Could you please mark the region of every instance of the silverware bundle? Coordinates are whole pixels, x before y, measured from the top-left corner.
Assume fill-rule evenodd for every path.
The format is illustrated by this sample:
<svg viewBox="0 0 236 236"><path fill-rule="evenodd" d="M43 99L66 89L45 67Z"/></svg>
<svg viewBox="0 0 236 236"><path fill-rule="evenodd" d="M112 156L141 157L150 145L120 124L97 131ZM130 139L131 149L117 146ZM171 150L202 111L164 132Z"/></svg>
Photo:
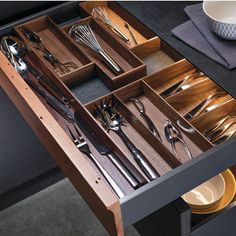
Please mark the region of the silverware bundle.
<svg viewBox="0 0 236 236"><path fill-rule="evenodd" d="M159 176L155 169L154 168L143 154L133 143L124 132L122 128L124 124L124 120L122 116L116 110L112 104L112 101L107 102L103 101L102 100L99 106L98 105L97 113L105 129L109 131L112 131L117 134L126 146L132 155L134 159L149 179L149 180L153 180L157 178Z"/></svg>
<svg viewBox="0 0 236 236"><path fill-rule="evenodd" d="M118 64L106 53L99 43L92 30L89 24L80 24L82 25L76 24L71 27L69 31L69 35L73 38L74 38L77 43L81 43L85 45L91 49L99 55L102 59L110 68L114 73L118 74L122 71Z"/></svg>
<svg viewBox="0 0 236 236"><path fill-rule="evenodd" d="M50 52L45 46L42 40L39 35L35 32L27 28L23 27L22 26L22 31L26 38L31 42L32 46L43 53L43 57L49 62L50 62L54 69L54 70L58 69L61 74L65 74L70 72L70 68L74 69L73 70L78 68L78 67L75 63L71 62L67 62L63 63Z"/></svg>
<svg viewBox="0 0 236 236"><path fill-rule="evenodd" d="M201 114L203 114L213 110L219 107L232 100L232 97L228 97L227 95L228 95L225 91L221 91L209 95L208 97L196 106L189 112L184 116L184 118L190 121L191 120L194 118L198 117ZM215 104L211 105L215 100L215 99L222 98L220 97L225 98L221 101Z"/></svg>
<svg viewBox="0 0 236 236"><path fill-rule="evenodd" d="M180 81L176 83L170 87L168 88L160 94L161 97L166 98L181 91L185 90L202 82L207 79L209 79L201 72L198 72L191 74L185 77Z"/></svg>
<svg viewBox="0 0 236 236"><path fill-rule="evenodd" d="M42 97L46 99L47 103L55 110L70 122L74 122L74 117L69 108L69 101L65 97L59 87L47 78L38 72L29 62L24 59L25 51L25 47L23 43L17 38L12 36L6 36L1 39L1 50L6 56L17 72L19 73L29 86L39 93ZM39 85L29 78L28 74L29 70L36 78L41 85L42 81L44 85L46 84L52 90L57 94L60 99L59 101L55 96L48 93L46 89L41 88Z"/></svg>
<svg viewBox="0 0 236 236"><path fill-rule="evenodd" d="M235 135L236 131L236 114L234 113L231 114L225 117L220 120L210 129L206 132L203 134L214 144L218 144L229 139L230 138Z"/></svg>
<svg viewBox="0 0 236 236"><path fill-rule="evenodd" d="M92 16L96 19L102 22L106 25L113 31L123 40L127 43L129 40L129 38L128 38L119 30L117 26L115 26L111 19L110 19L106 10L105 7L103 7L97 6L99 7L95 7L92 11Z"/></svg>
<svg viewBox="0 0 236 236"><path fill-rule="evenodd" d="M74 131L68 126L67 127L71 136L72 139L77 148L83 153L89 157L96 166L106 179L118 196L120 198L124 197L125 195L123 191L120 187L113 179L111 176L103 167L97 160L92 153L89 146L83 137L78 130L75 125L73 125Z"/></svg>

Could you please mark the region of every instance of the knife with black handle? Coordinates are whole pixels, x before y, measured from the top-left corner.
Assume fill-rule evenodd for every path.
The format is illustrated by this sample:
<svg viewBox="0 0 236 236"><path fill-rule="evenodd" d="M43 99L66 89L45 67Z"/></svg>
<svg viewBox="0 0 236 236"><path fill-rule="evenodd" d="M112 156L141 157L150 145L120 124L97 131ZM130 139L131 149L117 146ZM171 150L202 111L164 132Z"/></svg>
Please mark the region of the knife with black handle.
<svg viewBox="0 0 236 236"><path fill-rule="evenodd" d="M141 186L148 182L146 180L142 175L133 165L128 159L122 159L115 155L101 140L95 133L92 129L84 120L78 113L78 111L76 111L74 115L75 119L75 120L77 124L83 132L84 134L90 141L95 147L101 155L106 155L125 178L130 184L134 189L136 189Z"/></svg>
<svg viewBox="0 0 236 236"><path fill-rule="evenodd" d="M48 93L41 88L33 81L27 77L23 77L23 78L30 87L32 88L42 96L46 99L47 103L59 113L66 119L71 123L75 122L74 121L74 117L72 112L63 104L59 101L53 96Z"/></svg>
<svg viewBox="0 0 236 236"><path fill-rule="evenodd" d="M25 60L24 61L26 64L29 71L37 78L39 82L45 89L50 90L54 93L52 94L55 95L64 105L68 105L69 103L68 99L64 96L62 92L56 84L51 80L50 80L47 78L33 67L32 64Z"/></svg>

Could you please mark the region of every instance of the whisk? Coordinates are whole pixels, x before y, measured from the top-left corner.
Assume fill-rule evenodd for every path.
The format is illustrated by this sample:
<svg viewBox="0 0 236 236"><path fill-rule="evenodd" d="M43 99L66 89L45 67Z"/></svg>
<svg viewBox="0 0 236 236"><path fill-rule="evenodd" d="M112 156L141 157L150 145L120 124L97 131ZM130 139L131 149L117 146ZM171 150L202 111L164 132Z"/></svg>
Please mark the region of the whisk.
<svg viewBox="0 0 236 236"><path fill-rule="evenodd" d="M103 7L97 6L99 7L95 7L92 11L92 16L96 19L102 22L106 25L112 30L122 39L127 43L129 40L129 38L128 38L117 28L109 17L107 12L105 8Z"/></svg>
<svg viewBox="0 0 236 236"><path fill-rule="evenodd" d="M114 73L119 74L121 71L121 69L117 64L103 49L100 45L91 28L89 24L83 24L79 25L74 25L70 28L69 33L70 36L74 38L77 43L83 43L99 55L107 65L111 68Z"/></svg>

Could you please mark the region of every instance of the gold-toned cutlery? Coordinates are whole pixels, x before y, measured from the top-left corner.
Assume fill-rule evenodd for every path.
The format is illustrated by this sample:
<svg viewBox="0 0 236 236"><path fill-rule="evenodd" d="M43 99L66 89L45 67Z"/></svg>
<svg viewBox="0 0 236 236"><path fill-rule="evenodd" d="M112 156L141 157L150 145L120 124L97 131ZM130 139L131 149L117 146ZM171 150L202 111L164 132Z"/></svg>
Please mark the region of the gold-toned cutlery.
<svg viewBox="0 0 236 236"><path fill-rule="evenodd" d="M208 77L204 74L201 72L197 72L190 74L185 77L180 81L171 86L161 93L160 94L161 97L166 98L181 91L185 90L202 82L208 79ZM190 82L190 80L195 80L192 82ZM200 79L201 78L203 79Z"/></svg>
<svg viewBox="0 0 236 236"><path fill-rule="evenodd" d="M224 134L225 135L222 135L213 140L212 141L213 144L216 145L221 143L222 142L227 140L232 137L236 134L236 129L230 131L229 132Z"/></svg>
<svg viewBox="0 0 236 236"><path fill-rule="evenodd" d="M198 117L200 114L208 112L224 104L230 100L224 100L218 103L211 106L208 106L216 99L228 95L225 91L222 91L218 92L211 94L204 100L196 106L189 112L183 117L188 120L192 120L194 118Z"/></svg>
<svg viewBox="0 0 236 236"><path fill-rule="evenodd" d="M231 119L236 119L236 113L233 113L229 115L228 116L223 118L216 123L213 127L205 132L204 135L207 136L216 131L218 131L216 130L227 121Z"/></svg>

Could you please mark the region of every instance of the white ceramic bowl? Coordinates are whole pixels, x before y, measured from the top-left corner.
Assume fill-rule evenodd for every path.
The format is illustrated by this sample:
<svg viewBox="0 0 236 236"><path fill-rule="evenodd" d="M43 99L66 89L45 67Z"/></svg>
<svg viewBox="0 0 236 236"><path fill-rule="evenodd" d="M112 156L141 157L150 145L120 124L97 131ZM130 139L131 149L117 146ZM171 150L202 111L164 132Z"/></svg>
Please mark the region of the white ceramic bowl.
<svg viewBox="0 0 236 236"><path fill-rule="evenodd" d="M230 40L235 40L236 38L236 1L204 1L203 4L203 10L207 16L209 20L212 31L218 35L219 37Z"/></svg>
<svg viewBox="0 0 236 236"><path fill-rule="evenodd" d="M195 188L189 192L183 195L182 198L189 204L192 209L202 209L207 208L218 203L222 197L225 191L226 184L225 183L224 177L220 174L219 174L214 177Z"/></svg>

